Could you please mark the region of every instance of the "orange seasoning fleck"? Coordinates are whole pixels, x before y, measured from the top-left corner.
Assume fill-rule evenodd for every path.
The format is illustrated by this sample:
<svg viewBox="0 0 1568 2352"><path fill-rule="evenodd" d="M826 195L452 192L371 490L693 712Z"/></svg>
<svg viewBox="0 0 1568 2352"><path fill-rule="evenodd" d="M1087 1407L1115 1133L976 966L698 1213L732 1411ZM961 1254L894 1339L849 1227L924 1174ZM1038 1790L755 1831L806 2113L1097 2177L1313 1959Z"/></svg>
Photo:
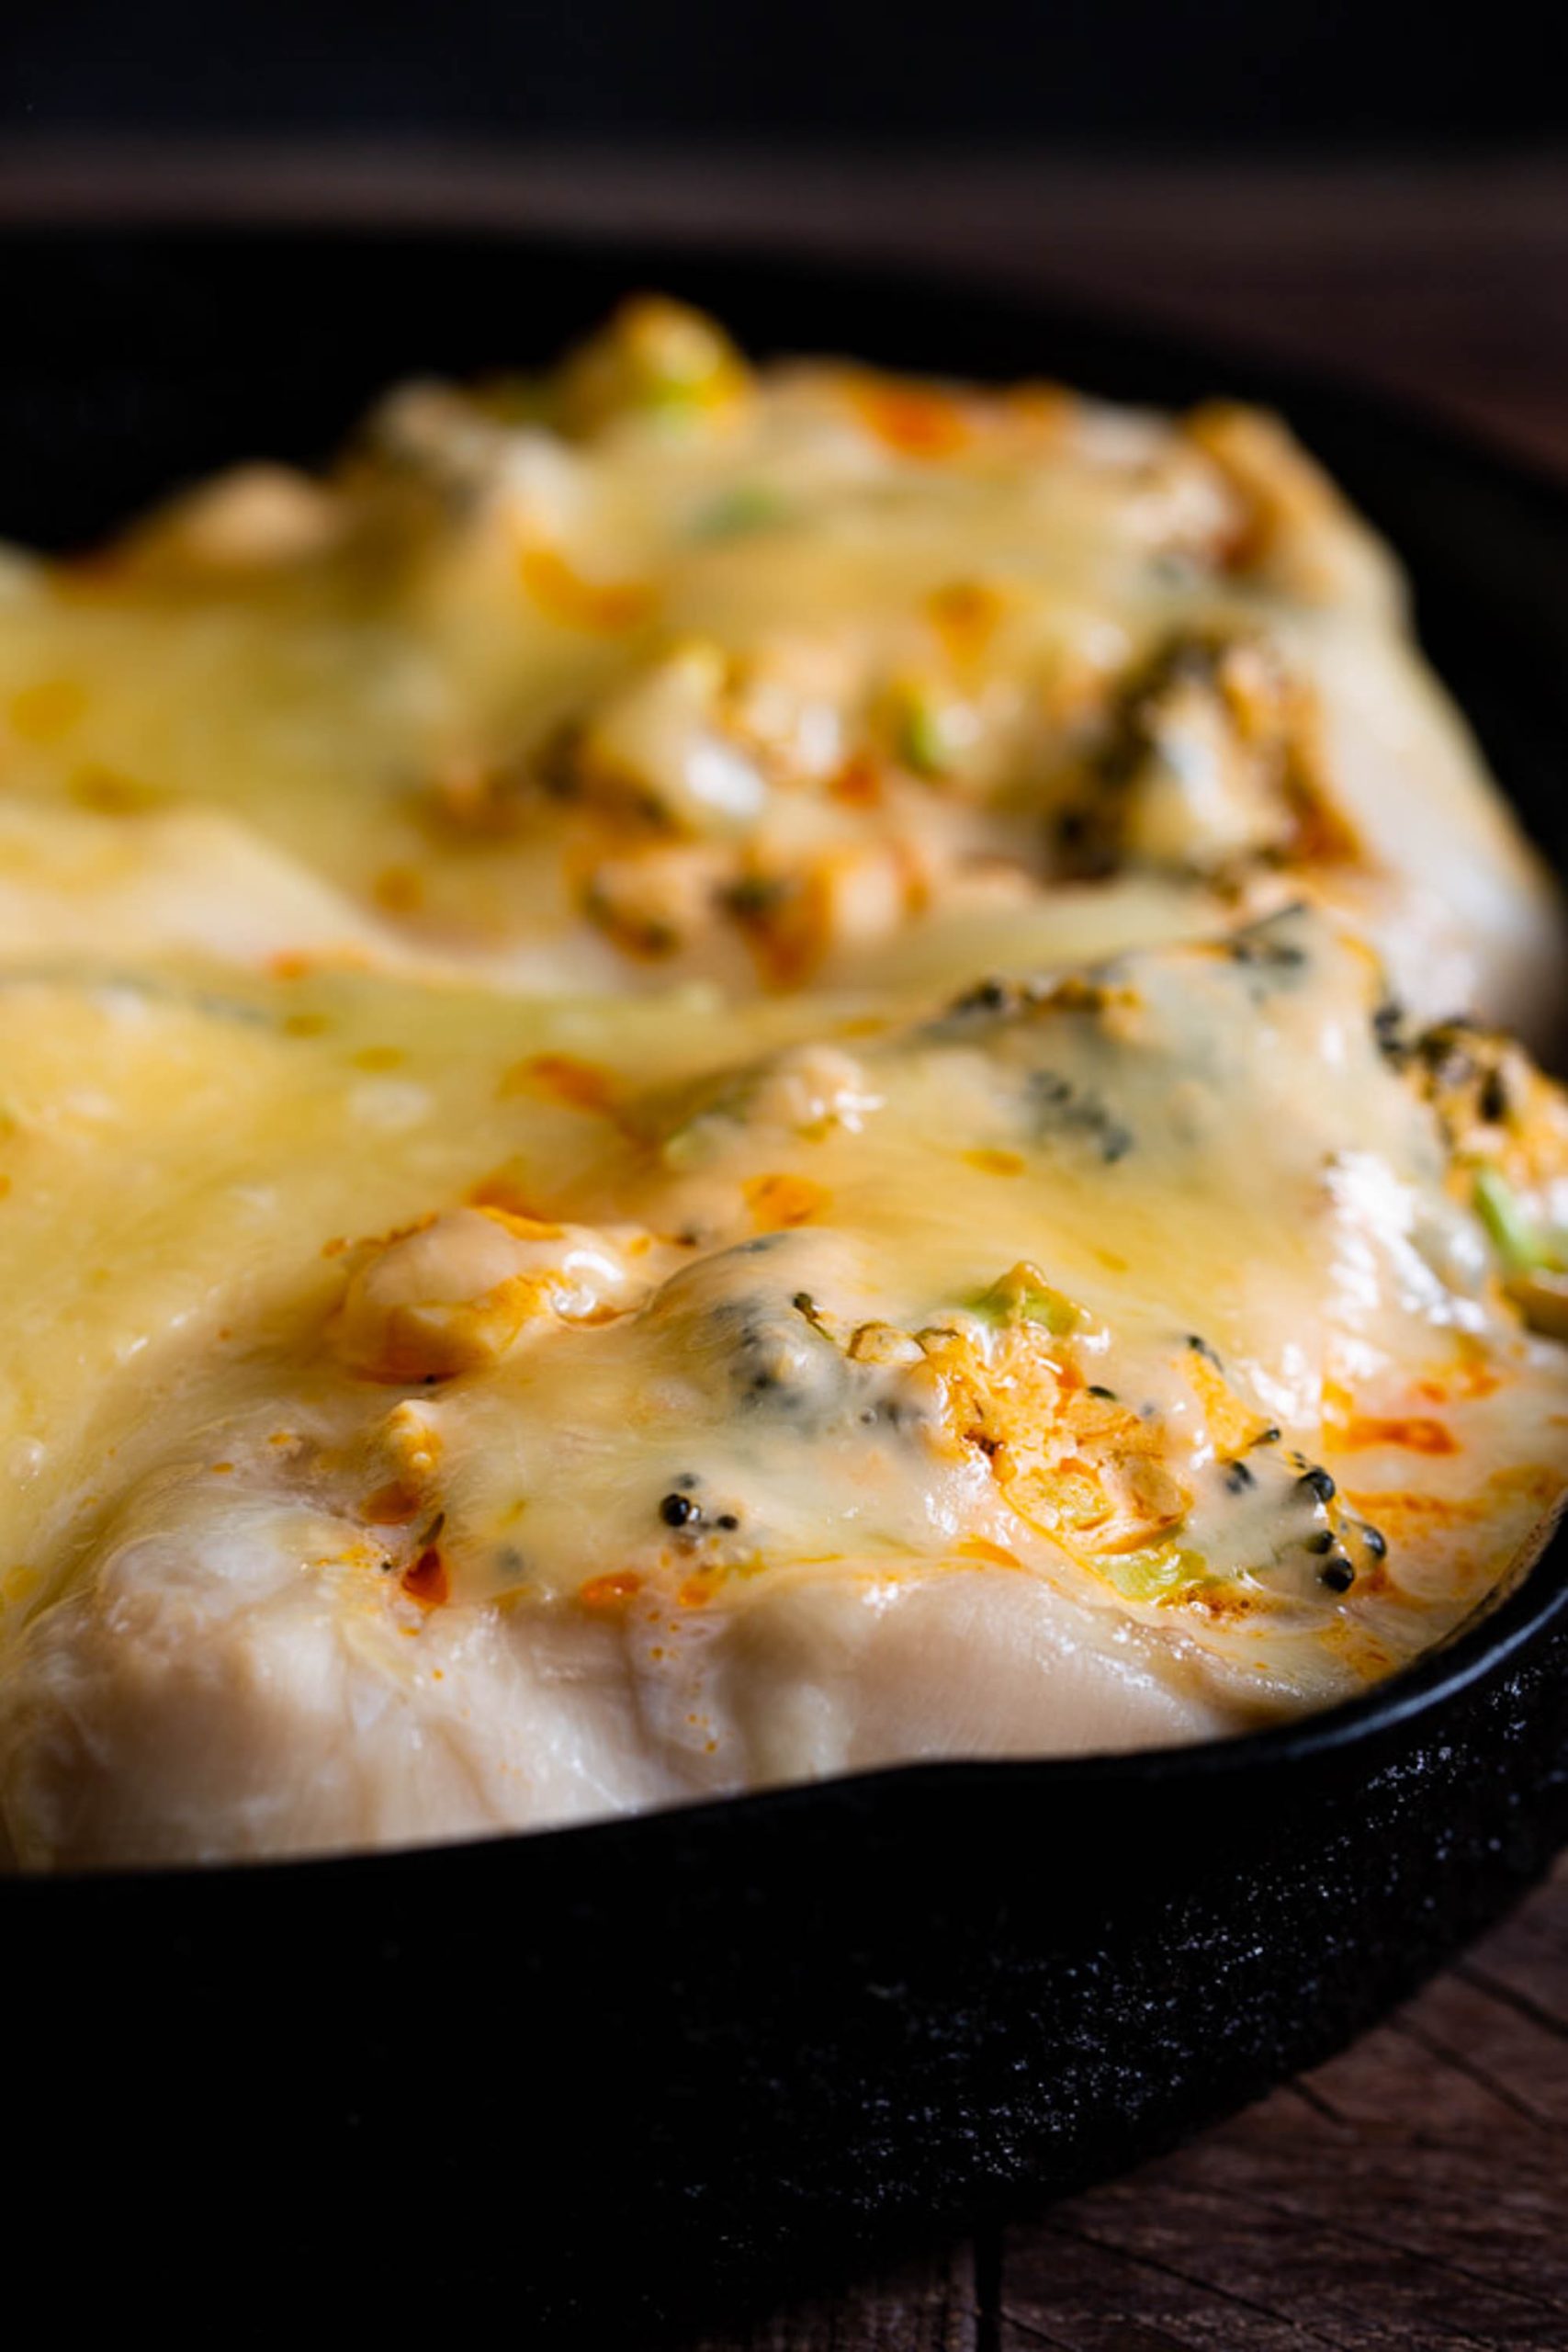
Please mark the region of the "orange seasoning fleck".
<svg viewBox="0 0 1568 2352"><path fill-rule="evenodd" d="M998 1176L1011 1177L1022 1173L1026 1165L1024 1158L1015 1151L991 1148L976 1148L964 1151L962 1156L967 1164L980 1172Z"/></svg>
<svg viewBox="0 0 1568 2352"><path fill-rule="evenodd" d="M971 439L970 419L959 400L942 389L868 374L854 379L852 397L860 418L880 441L901 455L930 460L951 458Z"/></svg>
<svg viewBox="0 0 1568 2352"><path fill-rule="evenodd" d="M510 1216L536 1219L537 1213L531 1197L524 1189L524 1172L520 1163L509 1161L470 1187L466 1196L468 1203L475 1207L497 1209Z"/></svg>
<svg viewBox="0 0 1568 2352"><path fill-rule="evenodd" d="M1430 1456L1451 1455L1459 1451L1459 1442L1442 1423L1426 1416L1386 1417L1353 1417L1347 1424L1340 1441L1346 1451L1378 1446L1397 1447Z"/></svg>
<svg viewBox="0 0 1568 2352"><path fill-rule="evenodd" d="M1415 1393L1429 1403L1441 1406L1459 1398L1483 1398L1495 1393L1502 1384L1499 1374L1481 1358L1472 1361L1457 1363L1443 1379L1423 1380L1416 1384Z"/></svg>
<svg viewBox="0 0 1568 2352"><path fill-rule="evenodd" d="M525 1092L539 1093L575 1109L608 1115L613 1106L613 1088L608 1075L589 1063L566 1055L547 1053L531 1057L512 1066L502 1075L499 1091L502 1100Z"/></svg>
<svg viewBox="0 0 1568 2352"><path fill-rule="evenodd" d="M422 1551L415 1562L403 1573L401 1583L404 1590L423 1607L428 1609L444 1604L449 1600L450 1587L446 1567L438 1547L432 1544Z"/></svg>
<svg viewBox="0 0 1568 2352"><path fill-rule="evenodd" d="M326 1031L330 1024L326 1014L317 1012L299 1012L287 1015L282 1024L285 1034L292 1037L304 1038L318 1035Z"/></svg>
<svg viewBox="0 0 1568 2352"><path fill-rule="evenodd" d="M983 651L1005 608L1002 595L993 587L977 581L955 581L933 592L926 607L932 626L946 652L955 662L972 661Z"/></svg>
<svg viewBox="0 0 1568 2352"><path fill-rule="evenodd" d="M606 1573L589 1579L578 1589L579 1605L592 1615L612 1615L619 1613L641 1589L642 1577L635 1572L624 1570Z"/></svg>
<svg viewBox="0 0 1568 2352"><path fill-rule="evenodd" d="M354 1066L367 1072L375 1073L390 1071L402 1066L407 1057L401 1048L384 1045L367 1046L354 1053L351 1057Z"/></svg>
<svg viewBox="0 0 1568 2352"><path fill-rule="evenodd" d="M957 1548L962 1556L1012 1569L1019 1569L1022 1565L1014 1553L984 1538L971 1535L962 1540Z"/></svg>
<svg viewBox="0 0 1568 2352"><path fill-rule="evenodd" d="M552 620L582 630L609 633L631 628L649 616L654 605L654 593L649 585L637 582L594 582L581 576L558 549L535 545L522 551L518 571L525 591Z"/></svg>
<svg viewBox="0 0 1568 2352"><path fill-rule="evenodd" d="M876 762L862 751L851 755L829 780L828 788L832 797L846 805L869 808L878 806L884 797L884 775Z"/></svg>
<svg viewBox="0 0 1568 2352"><path fill-rule="evenodd" d="M766 1174L747 1181L742 1191L758 1229L767 1231L801 1226L811 1221L826 1204L829 1195L824 1188L809 1180L784 1172Z"/></svg>

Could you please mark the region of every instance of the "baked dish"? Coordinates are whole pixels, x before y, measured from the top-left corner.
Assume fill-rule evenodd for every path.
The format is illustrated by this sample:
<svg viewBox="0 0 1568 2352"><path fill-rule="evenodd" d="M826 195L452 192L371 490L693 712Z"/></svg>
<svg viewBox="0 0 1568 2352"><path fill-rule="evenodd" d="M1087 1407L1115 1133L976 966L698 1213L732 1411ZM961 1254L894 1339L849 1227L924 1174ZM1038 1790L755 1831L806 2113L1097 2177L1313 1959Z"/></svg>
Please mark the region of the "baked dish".
<svg viewBox="0 0 1568 2352"><path fill-rule="evenodd" d="M9 1474L0 1588L0 1820L15 1863L43 1870L409 1844L581 1819L918 1758L1122 1750L1235 1734L1355 1695L1489 1605L1540 1546L1568 1470L1568 1102L1507 1029L1548 1046L1563 953L1559 906L1412 644L1392 562L1276 422L1229 407L1171 421L1042 387L957 390L825 364L751 370L707 320L645 301L547 379L398 392L326 480L253 467L187 495L90 559L7 558L0 582L0 1272L9 1309L0 1448Z"/></svg>

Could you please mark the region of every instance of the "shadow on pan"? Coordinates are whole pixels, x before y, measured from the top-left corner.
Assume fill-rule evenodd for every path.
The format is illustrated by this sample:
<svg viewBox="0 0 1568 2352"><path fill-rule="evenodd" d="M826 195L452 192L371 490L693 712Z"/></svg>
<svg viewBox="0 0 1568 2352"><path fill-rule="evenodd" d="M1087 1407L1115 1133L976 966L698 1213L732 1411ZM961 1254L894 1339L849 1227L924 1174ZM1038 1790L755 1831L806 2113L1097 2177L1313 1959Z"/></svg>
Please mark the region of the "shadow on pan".
<svg viewBox="0 0 1568 2352"><path fill-rule="evenodd" d="M1568 1833L1568 1540L1561 1540L1490 1620L1378 1694L1301 1727L1212 1748L1111 1759L939 1765L487 1846L198 1873L0 1886L6 1992L6 2212L58 2287L62 2319L143 2308L242 2340L345 2317L392 2335L508 2323L525 2341L641 2347L678 2325L739 2312L942 2228L1081 2185L1145 2158L1340 2045L1507 1905ZM712 306L758 351L826 347L952 373L1055 376L1109 394L1176 403L1224 390L1278 404L1402 552L1415 578L1422 631L1536 835L1561 864L1568 830L1568 497L1377 401L1050 308L911 279L691 254L510 241L228 232L62 232L0 239L10 317L28 324L0 368L0 532L59 546L87 542L152 495L241 455L323 456L380 387L400 374L542 361L631 288L654 284Z"/></svg>

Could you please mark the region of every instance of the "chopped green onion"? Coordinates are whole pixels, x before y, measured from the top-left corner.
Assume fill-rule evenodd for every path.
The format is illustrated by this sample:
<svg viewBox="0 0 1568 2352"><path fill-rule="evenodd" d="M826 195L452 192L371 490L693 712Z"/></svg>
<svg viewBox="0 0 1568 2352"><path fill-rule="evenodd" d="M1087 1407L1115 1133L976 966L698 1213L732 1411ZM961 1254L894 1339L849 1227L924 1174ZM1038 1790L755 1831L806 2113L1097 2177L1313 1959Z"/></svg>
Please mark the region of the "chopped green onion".
<svg viewBox="0 0 1568 2352"><path fill-rule="evenodd" d="M1134 1601L1155 1601L1192 1589L1208 1580L1208 1567L1201 1553L1171 1542L1123 1554L1100 1554L1092 1555L1092 1567L1125 1599Z"/></svg>
<svg viewBox="0 0 1568 2352"><path fill-rule="evenodd" d="M897 728L897 752L900 762L919 775L934 779L945 775L952 768L952 748L941 708L927 694L911 687L901 697Z"/></svg>
<svg viewBox="0 0 1568 2352"><path fill-rule="evenodd" d="M1473 1204L1485 1227L1507 1274L1523 1274L1551 1262L1551 1252L1515 1190L1495 1168L1484 1166L1476 1170L1473 1187Z"/></svg>
<svg viewBox="0 0 1568 2352"><path fill-rule="evenodd" d="M1515 1277L1508 1285L1509 1294L1529 1327L1541 1335L1561 1341L1568 1341L1568 1275L1543 1269Z"/></svg>
<svg viewBox="0 0 1568 2352"><path fill-rule="evenodd" d="M783 520L787 511L784 501L777 491L763 483L739 483L719 493L699 512L690 527L690 537L696 542L720 541L761 530Z"/></svg>
<svg viewBox="0 0 1568 2352"><path fill-rule="evenodd" d="M706 406L710 394L706 382L701 379L672 374L649 380L642 389L637 404L646 414L684 418Z"/></svg>
<svg viewBox="0 0 1568 2352"><path fill-rule="evenodd" d="M965 1302L971 1311L994 1327L1021 1320L1043 1328L1055 1336L1065 1336L1078 1328L1085 1318L1079 1307L1063 1294L1047 1284L1032 1267L1016 1267L986 1290Z"/></svg>

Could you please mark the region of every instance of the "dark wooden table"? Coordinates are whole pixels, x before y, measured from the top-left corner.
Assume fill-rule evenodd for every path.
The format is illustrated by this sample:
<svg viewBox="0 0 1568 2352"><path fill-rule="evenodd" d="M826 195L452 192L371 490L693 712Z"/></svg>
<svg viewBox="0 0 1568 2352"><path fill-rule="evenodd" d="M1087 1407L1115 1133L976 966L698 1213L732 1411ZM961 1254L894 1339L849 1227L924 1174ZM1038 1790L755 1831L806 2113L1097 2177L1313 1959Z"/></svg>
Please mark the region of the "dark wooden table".
<svg viewBox="0 0 1568 2352"><path fill-rule="evenodd" d="M1048 159L607 153L115 149L39 140L0 150L0 220L163 214L389 219L625 229L937 262L1017 284L1080 294L1374 381L1434 407L1541 464L1568 473L1568 153L1450 164L1114 165ZM694 2352L1332 2352L1568 2350L1568 1864L1506 1926L1358 2046L1168 2159L1006 2230L931 2248L923 2261Z"/></svg>
<svg viewBox="0 0 1568 2352"><path fill-rule="evenodd" d="M1437 2352L1568 2347L1568 1862L1506 1925L1357 2046L1168 2159L1007 2229L932 2251L925 2260L825 2304L804 2304L744 2335L710 2339L699 2352Z"/></svg>

